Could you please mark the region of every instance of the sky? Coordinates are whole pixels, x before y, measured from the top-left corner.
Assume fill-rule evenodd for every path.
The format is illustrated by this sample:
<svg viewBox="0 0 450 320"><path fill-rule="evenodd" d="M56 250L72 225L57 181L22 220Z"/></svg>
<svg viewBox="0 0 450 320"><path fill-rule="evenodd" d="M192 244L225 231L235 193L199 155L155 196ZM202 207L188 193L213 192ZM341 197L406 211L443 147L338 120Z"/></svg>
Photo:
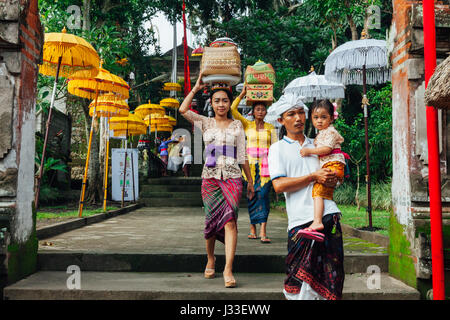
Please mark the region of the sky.
<svg viewBox="0 0 450 320"><path fill-rule="evenodd" d="M155 28L159 31L157 35L161 49L161 53L164 53L173 48L173 27L170 23L165 17L163 13L158 13L151 21ZM183 31L183 23L179 22L177 25L177 45L180 45L182 43ZM189 29L187 29L187 38L189 46L195 49L193 43L195 39ZM145 27L148 28L150 27L150 23L145 23Z"/></svg>

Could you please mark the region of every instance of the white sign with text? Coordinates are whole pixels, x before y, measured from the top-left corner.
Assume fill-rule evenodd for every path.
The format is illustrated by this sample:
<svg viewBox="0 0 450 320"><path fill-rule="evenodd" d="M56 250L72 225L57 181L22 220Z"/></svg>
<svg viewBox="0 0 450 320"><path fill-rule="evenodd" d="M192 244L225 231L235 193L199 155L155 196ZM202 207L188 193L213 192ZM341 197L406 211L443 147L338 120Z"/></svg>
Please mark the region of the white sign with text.
<svg viewBox="0 0 450 320"><path fill-rule="evenodd" d="M111 162L112 178L112 189L111 189L113 201L122 201L122 188L124 181L125 150L126 149L114 148L112 150ZM134 180L135 200L138 199L139 192L138 169L138 149L127 149L127 158L125 180L124 201L133 201L133 178L132 173L134 173ZM133 162L133 167L131 166Z"/></svg>

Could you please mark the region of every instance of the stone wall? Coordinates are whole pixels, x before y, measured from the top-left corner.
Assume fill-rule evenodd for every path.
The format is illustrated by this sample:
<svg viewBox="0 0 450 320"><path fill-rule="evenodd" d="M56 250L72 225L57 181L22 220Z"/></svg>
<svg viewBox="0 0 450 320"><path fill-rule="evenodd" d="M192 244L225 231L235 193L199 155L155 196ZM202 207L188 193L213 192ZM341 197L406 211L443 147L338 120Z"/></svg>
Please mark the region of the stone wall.
<svg viewBox="0 0 450 320"><path fill-rule="evenodd" d="M392 65L393 141L393 171L392 188L393 210L390 223L389 273L421 291L424 297L431 286L430 223L428 185L428 155L424 95L425 85L424 81L423 32L422 1L394 0L393 5L393 19L389 37L390 45L390 57ZM440 147L444 234L446 253L446 267L450 265L449 247L450 239L450 177L448 171L450 158L449 137L450 114L446 111L440 111L439 117L440 135ZM437 1L435 6L437 41L437 63L441 62L450 51L450 10L447 2Z"/></svg>
<svg viewBox="0 0 450 320"><path fill-rule="evenodd" d="M0 242L1 247L0 256L0 288L7 283L12 283L35 271L38 242L35 235L35 213L33 203L34 198L35 114L37 71L37 65L42 58L43 32L39 18L38 5L38 0L0 0L0 142L0 229L4 237Z"/></svg>

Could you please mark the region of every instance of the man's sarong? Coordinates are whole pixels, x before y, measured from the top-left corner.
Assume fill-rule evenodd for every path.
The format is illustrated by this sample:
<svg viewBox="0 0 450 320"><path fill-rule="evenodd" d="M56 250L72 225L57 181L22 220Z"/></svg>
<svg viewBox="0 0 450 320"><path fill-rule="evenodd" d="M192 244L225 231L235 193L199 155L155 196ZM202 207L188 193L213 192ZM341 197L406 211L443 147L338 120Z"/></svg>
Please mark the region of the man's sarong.
<svg viewBox="0 0 450 320"><path fill-rule="evenodd" d="M205 223L204 236L206 240L216 235L216 239L224 243L225 239L225 232L224 227L226 223L234 219L237 224L237 219L239 204L241 198L243 187L241 178L235 179L220 180L212 178L213 179L203 179L201 191L205 213Z"/></svg>
<svg viewBox="0 0 450 320"><path fill-rule="evenodd" d="M288 255L286 259L286 271L287 277L284 284L284 288L287 293L294 294L300 293L301 287L303 282L307 283L321 296L328 300L338 300L342 298L342 293L345 274L344 273L343 263L344 255L343 250L342 231L339 221L340 213L324 215L323 219L325 239L323 243L297 236L298 231L309 226L309 223L290 229L288 235Z"/></svg>
<svg viewBox="0 0 450 320"><path fill-rule="evenodd" d="M259 165L257 162L255 170L256 172L254 179L254 187L255 195L251 200L247 198L248 204L248 210L250 218L250 223L254 225L262 223L267 222L268 217L270 210L270 199L269 194L272 183L270 181L261 186L261 179L260 174Z"/></svg>

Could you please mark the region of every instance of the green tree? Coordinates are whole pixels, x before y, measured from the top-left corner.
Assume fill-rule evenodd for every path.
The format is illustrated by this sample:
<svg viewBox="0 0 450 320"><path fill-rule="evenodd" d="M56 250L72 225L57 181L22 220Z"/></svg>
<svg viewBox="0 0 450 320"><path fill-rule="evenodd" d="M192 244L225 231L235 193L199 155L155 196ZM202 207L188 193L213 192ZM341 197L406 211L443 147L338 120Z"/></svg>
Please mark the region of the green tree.
<svg viewBox="0 0 450 320"><path fill-rule="evenodd" d="M127 80L130 72L139 73L141 67L147 68L143 64L142 59L148 47L154 44L155 40L152 30L146 30L142 23L158 10L152 6L153 1L145 1L129 0L125 1L105 0L101 1L83 0L70 1L66 0L53 1L45 0L39 0L41 19L46 32L59 32L66 26L71 33L81 36L91 43L104 61L103 67ZM87 192L87 201L93 203L99 201L102 196L101 162L99 155L99 139L95 131L93 139L89 174L88 178L90 182ZM85 130L87 134L91 125L91 119L89 115L89 100L71 96L68 100L71 105L82 109L85 120ZM38 98L37 109L44 111L49 107L43 92ZM38 76L38 89L48 86L49 77ZM61 79L58 87L65 92L64 79ZM70 6L78 6L81 10L77 12L69 10ZM128 63L120 65L117 61L127 57ZM131 102L139 92L130 91ZM79 24L76 28L72 28L74 19L78 19Z"/></svg>
<svg viewBox="0 0 450 320"><path fill-rule="evenodd" d="M370 89L367 94L370 102L369 110L368 129L369 150L371 178L373 182L379 181L388 182L392 174L392 89L391 82L381 87ZM350 180L356 187L355 202L359 205L359 193L361 178L366 172L366 160L364 119L362 112L354 114L346 112L346 105L344 105L340 116L335 122L336 129L341 133L345 140L342 146L342 150L350 155L351 167L352 174Z"/></svg>

